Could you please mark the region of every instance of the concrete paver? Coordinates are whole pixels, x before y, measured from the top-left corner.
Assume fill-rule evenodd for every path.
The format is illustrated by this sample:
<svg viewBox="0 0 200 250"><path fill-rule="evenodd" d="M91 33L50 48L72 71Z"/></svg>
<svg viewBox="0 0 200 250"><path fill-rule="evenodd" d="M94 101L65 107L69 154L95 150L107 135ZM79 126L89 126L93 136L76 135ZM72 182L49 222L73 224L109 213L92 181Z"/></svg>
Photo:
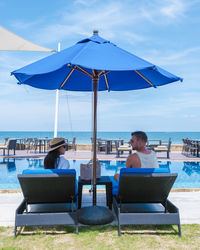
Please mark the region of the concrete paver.
<svg viewBox="0 0 200 250"><path fill-rule="evenodd" d="M200 224L200 191L196 191L198 192L171 192L169 196L169 200L173 202L179 209L180 212L181 224ZM15 211L18 206L21 202L23 198L23 197L22 193L17 192L19 193L0 193L0 226L14 226L15 215ZM91 205L92 199L92 195L87 193L84 193L82 202L83 206L87 206ZM105 193L98 193L97 196L97 204L105 206L106 202L105 195Z"/></svg>
<svg viewBox="0 0 200 250"><path fill-rule="evenodd" d="M166 154L167 153L161 152L156 153L158 158L158 160L167 161L172 161L176 160L185 161L200 161L200 157L194 157L190 155L187 156L178 151L174 151L170 153L170 157L171 158L167 159ZM68 159L72 159L76 160L80 159L84 160L85 159L92 159L92 152L90 151L76 151L70 150L65 152L65 157ZM32 151L28 152L25 150L16 150L16 155L14 155L10 154L9 158L18 158L23 157L28 158L26 157L35 158L44 158L46 155L46 153L40 153ZM126 160L128 156L128 153L126 152L122 155L119 156L121 157L117 157L115 152L111 152L110 154L105 154L105 152L98 152L96 157L100 160ZM0 158L4 158L3 154L0 151ZM5 157L8 158L7 154Z"/></svg>

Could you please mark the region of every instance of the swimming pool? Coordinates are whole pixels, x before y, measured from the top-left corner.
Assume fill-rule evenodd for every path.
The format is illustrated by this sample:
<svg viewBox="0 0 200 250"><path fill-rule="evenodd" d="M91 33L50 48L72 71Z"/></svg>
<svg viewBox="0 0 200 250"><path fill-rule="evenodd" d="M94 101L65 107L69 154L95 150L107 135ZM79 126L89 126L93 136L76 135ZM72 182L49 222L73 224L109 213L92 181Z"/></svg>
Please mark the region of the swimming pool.
<svg viewBox="0 0 200 250"><path fill-rule="evenodd" d="M17 175L22 173L23 169L34 169L43 168L43 159L17 158L0 158L0 189L20 189L20 186L18 182ZM174 172L178 173L178 177L173 187L174 188L200 188L200 162L196 162L172 161L162 161L158 163L160 168L169 168L170 172ZM125 167L125 161L100 161L101 165L101 175L105 175L112 176L116 173L123 167ZM87 163L89 160L70 160L70 167L76 169L77 173L78 177L80 173L80 163Z"/></svg>

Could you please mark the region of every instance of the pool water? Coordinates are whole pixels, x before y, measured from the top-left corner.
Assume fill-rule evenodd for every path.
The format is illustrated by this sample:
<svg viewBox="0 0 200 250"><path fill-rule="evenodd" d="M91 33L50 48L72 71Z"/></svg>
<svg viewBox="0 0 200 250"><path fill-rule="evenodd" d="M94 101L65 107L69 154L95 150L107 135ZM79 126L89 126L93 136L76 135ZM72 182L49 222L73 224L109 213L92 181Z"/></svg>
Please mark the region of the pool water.
<svg viewBox="0 0 200 250"><path fill-rule="evenodd" d="M43 159L18 158L14 159L15 158L2 158L0 161L0 189L20 189L20 186L17 177L18 174L21 174L24 169L36 169L43 168ZM168 168L172 172L178 173L178 177L175 182L173 188L200 188L200 162L196 162L172 161L159 161L159 168ZM116 173L123 167L125 167L125 161L100 161L101 165L101 176L105 175L112 176ZM69 160L70 164L70 167L76 169L78 177L80 174L80 164L89 162L87 160Z"/></svg>

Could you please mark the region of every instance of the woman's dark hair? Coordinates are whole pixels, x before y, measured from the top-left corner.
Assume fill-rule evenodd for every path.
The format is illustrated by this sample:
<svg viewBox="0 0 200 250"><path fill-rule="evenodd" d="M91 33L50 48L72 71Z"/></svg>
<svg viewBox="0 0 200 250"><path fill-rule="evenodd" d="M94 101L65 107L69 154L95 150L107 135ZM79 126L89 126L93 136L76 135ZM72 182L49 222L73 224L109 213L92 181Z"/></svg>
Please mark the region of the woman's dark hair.
<svg viewBox="0 0 200 250"><path fill-rule="evenodd" d="M60 154L59 153L58 149L55 149L55 150L48 152L48 153L45 158L44 161L44 168L47 169L54 169L55 167L55 163Z"/></svg>
<svg viewBox="0 0 200 250"><path fill-rule="evenodd" d="M135 131L134 133L133 131L131 135L136 137L138 139L136 140L141 140L146 143L148 139L146 133L145 133L142 131Z"/></svg>

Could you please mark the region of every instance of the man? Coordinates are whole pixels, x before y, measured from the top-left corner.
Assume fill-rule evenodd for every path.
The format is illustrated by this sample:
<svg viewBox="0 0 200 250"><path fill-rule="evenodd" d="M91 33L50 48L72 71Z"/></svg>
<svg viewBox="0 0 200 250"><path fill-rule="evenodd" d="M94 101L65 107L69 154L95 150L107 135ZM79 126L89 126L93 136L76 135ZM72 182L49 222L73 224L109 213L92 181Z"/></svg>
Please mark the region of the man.
<svg viewBox="0 0 200 250"><path fill-rule="evenodd" d="M158 166L158 164L155 152L147 149L146 146L147 139L147 135L144 132L140 131L136 131L131 134L132 136L132 140L131 138L130 143L131 145L133 150L136 150L136 152L127 157L126 166L128 168L157 168ZM114 178L117 182L119 178L119 174L115 174Z"/></svg>

